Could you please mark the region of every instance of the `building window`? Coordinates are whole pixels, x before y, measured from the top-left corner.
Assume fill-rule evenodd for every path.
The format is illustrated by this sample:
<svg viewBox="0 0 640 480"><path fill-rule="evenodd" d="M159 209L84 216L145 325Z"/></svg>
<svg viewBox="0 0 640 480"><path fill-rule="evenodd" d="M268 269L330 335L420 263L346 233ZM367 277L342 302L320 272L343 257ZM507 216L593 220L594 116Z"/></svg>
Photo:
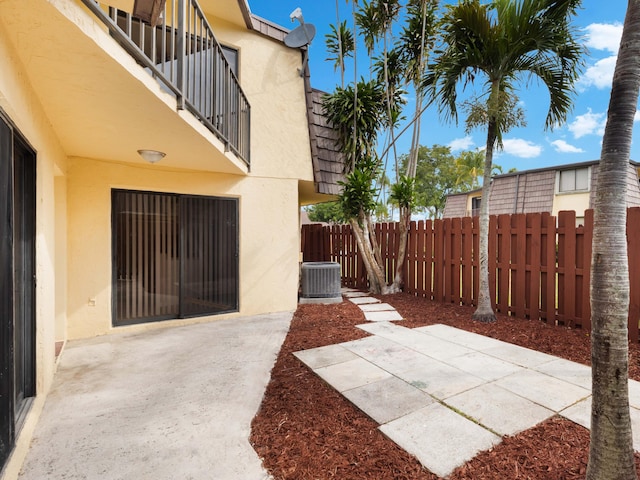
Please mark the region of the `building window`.
<svg viewBox="0 0 640 480"><path fill-rule="evenodd" d="M113 323L117 326L148 321L209 315L238 310L238 203L236 199L143 192L112 190L114 278Z"/></svg>
<svg viewBox="0 0 640 480"><path fill-rule="evenodd" d="M581 191L589 191L589 168L587 167L575 169L559 171L558 193Z"/></svg>
<svg viewBox="0 0 640 480"><path fill-rule="evenodd" d="M237 78L239 78L238 67L238 50L221 44L221 48L228 63L232 71Z"/></svg>
<svg viewBox="0 0 640 480"><path fill-rule="evenodd" d="M471 212L472 216L479 216L481 203L481 197L473 197L471 200L471 204L472 210Z"/></svg>

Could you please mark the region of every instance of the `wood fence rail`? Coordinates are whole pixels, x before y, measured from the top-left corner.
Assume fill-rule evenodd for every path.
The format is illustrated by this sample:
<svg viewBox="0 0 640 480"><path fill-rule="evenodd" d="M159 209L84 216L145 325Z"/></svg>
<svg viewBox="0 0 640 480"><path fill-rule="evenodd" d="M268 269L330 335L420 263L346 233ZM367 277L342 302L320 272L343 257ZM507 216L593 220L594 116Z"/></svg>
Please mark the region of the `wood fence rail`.
<svg viewBox="0 0 640 480"><path fill-rule="evenodd" d="M560 212L557 217L544 213L537 213L491 216L489 228L489 272L491 296L496 311L525 319L535 319L590 331L590 273L593 227L593 210L586 210L583 226L576 226L576 217L573 211ZM477 253L479 225L477 216L411 222L404 271L404 292L446 303L475 305L478 296L479 270ZM342 286L364 289L368 288L366 272L349 225L325 226L311 223L302 227L302 243L303 261L333 261L341 263ZM630 286L629 339L639 342L640 300L640 207L628 208L627 228ZM385 264L388 282L392 279L397 259L397 245L399 231L397 223L380 223L374 227Z"/></svg>

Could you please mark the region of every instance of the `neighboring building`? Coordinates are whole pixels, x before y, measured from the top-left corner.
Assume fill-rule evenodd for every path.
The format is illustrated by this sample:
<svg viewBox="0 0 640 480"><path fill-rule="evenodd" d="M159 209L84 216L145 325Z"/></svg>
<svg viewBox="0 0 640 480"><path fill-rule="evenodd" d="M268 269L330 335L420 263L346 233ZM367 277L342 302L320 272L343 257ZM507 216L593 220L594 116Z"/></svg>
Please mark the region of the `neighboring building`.
<svg viewBox="0 0 640 480"><path fill-rule="evenodd" d="M299 206L329 200L337 191L341 160L331 143L332 133L317 110L320 93L310 89L303 49L285 47L286 30L251 14L246 0L201 0L200 7L187 0L184 15L178 15L178 0L145 0L112 0L112 7L92 0L1 0L0 5L0 465L2 479L16 477L55 371L56 346L72 339L265 313L294 310L297 305L300 239Z"/></svg>
<svg viewBox="0 0 640 480"><path fill-rule="evenodd" d="M515 172L492 177L489 200L489 210L491 215L521 213L546 212L556 216L560 211L571 210L576 212L577 223L583 222L585 210L593 208L599 161L587 162ZM478 189L470 192L448 195L443 216L449 218L479 215L482 191ZM627 175L628 181L627 206L640 206L640 186L638 176L640 164L630 162Z"/></svg>

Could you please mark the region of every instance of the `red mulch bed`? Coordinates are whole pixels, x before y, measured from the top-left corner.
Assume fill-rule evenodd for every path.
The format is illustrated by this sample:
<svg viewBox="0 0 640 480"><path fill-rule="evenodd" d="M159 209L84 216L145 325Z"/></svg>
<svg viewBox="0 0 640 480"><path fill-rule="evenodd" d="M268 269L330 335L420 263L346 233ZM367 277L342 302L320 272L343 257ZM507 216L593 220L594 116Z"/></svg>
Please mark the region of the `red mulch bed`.
<svg viewBox="0 0 640 480"><path fill-rule="evenodd" d="M293 318L290 329L275 364L260 410L253 421L250 441L267 469L276 480L331 479L351 480L370 479L435 479L440 478L423 467L417 460L379 432L377 423L364 414L312 372L294 356L292 352L361 338L369 335L354 326L364 323L364 315L358 307L349 301L331 305L300 305ZM587 429L560 417L553 417L531 429L511 437L505 437L502 443L476 457L451 474L450 479L498 480L513 479L562 480L584 479L588 456L589 433ZM401 293L379 297L396 308L405 320L400 324L410 328L438 323L449 325L585 364L590 364L590 339L585 331L500 315L494 324L482 324L471 320L472 308L438 303ZM630 344L630 378L640 381L640 345ZM640 456L636 454L637 471L640 475Z"/></svg>

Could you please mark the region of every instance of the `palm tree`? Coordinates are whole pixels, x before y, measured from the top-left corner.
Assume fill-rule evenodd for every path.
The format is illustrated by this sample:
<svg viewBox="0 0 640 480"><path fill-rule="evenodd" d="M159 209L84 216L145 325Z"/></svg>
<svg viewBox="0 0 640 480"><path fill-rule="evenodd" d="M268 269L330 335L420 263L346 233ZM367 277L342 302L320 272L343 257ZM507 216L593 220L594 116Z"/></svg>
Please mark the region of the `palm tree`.
<svg viewBox="0 0 640 480"><path fill-rule="evenodd" d="M325 40L328 54L330 55L326 59L334 64L334 70L340 69L341 81L341 86L344 87L344 78L345 68L344 59L353 56L355 47L353 34L347 26L346 21L342 21L338 26L330 25L331 32L325 35Z"/></svg>
<svg viewBox="0 0 640 480"><path fill-rule="evenodd" d="M593 392L591 418L591 436L587 480L611 479L622 480L636 479L630 419L628 389L628 326L629 286L626 227L626 210L627 172L629 165L633 126L640 86L640 65L637 60L640 56L640 0L629 0L613 81L607 121L603 141L594 208L594 230L592 248L591 285L592 349L592 380Z"/></svg>
<svg viewBox="0 0 640 480"><path fill-rule="evenodd" d="M583 48L576 40L570 21L581 0L495 0L491 3L483 3L479 0L462 0L459 4L448 6L444 18L442 51L425 83L431 90L432 98L436 101L447 118L457 120L457 88L461 82L463 87L473 84L481 75L485 81L482 98L467 104L467 129L483 125L487 131L481 207L480 212L480 245L479 250L480 282L477 308L472 318L485 322L495 321L490 294L488 275L488 230L489 218L488 199L494 148L502 146L502 135L514 126L523 124L523 113L517 106L517 98L514 93L517 80L529 77L537 78L549 90L550 102L545 127L550 128L564 121L571 108L575 81L581 70Z"/></svg>

